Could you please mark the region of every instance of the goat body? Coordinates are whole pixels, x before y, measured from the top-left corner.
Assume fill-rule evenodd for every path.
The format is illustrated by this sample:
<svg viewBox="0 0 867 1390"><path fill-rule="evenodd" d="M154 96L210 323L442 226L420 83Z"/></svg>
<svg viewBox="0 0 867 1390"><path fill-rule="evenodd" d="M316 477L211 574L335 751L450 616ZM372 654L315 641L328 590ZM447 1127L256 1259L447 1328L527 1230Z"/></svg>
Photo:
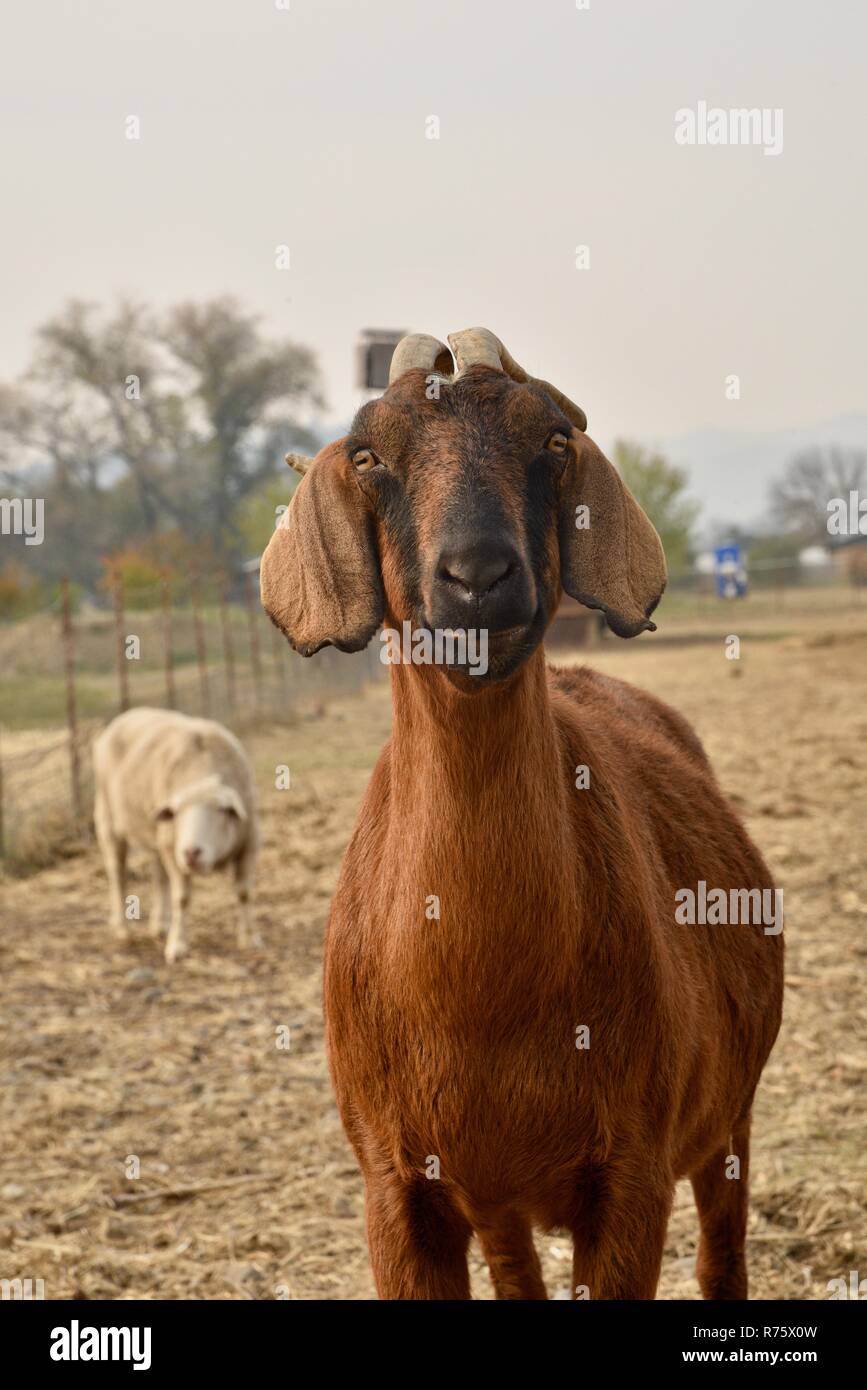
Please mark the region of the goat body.
<svg viewBox="0 0 867 1390"><path fill-rule="evenodd" d="M450 349L424 334L405 339L395 352L389 390L359 410L348 436L325 447L309 466L261 561L262 603L296 649L309 656L328 642L348 652L365 647L381 624L430 634L480 631L486 638L484 670L456 657L392 666L394 732L375 769L334 897L326 942L324 1011L338 1107L366 1180L369 1253L380 1295L388 1298L468 1297L467 1243L478 1234L499 1298L545 1297L531 1229L565 1227L573 1234L575 1296L648 1299L655 1294L675 1180L691 1178L702 1225L697 1275L707 1298L744 1298L750 1107L780 1022L783 940L754 922L688 926L675 915L684 896L708 883L750 903L772 888L767 868L719 788L696 735L679 715L652 696L589 671L548 670L541 643L564 589L627 639L647 630L666 581L663 548L649 520L589 435L584 412L551 384L528 376L487 329L450 336L458 371L447 377Z"/></svg>
<svg viewBox="0 0 867 1390"><path fill-rule="evenodd" d="M780 1022L782 941L755 925L685 926L674 922L675 892L704 878L722 886L770 887L769 872L721 791L693 731L677 713L646 693L592 672L546 669L541 648L510 685L467 701L417 667L393 669L394 730L371 780L334 899L326 944L325 996L331 1066L341 1114L367 1180L371 1253L381 1293L393 1297L467 1297L466 1246L472 1230L480 1236L499 1296L544 1297L531 1226L568 1228L575 1240L575 1283L595 1298L653 1297L675 1179L692 1176L702 1224L699 1276L708 1297L741 1297L745 1291L743 1254L750 1103ZM576 788L579 767L589 768L590 786ZM576 1046L578 1028L589 1029L589 1047ZM732 1157L738 1161L739 1177L725 1176Z"/></svg>

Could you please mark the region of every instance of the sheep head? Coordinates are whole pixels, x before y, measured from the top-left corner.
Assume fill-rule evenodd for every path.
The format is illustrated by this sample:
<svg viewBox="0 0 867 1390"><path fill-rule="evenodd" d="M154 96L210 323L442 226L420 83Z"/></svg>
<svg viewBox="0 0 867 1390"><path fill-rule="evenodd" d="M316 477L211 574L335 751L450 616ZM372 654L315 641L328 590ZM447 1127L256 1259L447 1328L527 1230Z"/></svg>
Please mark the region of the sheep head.
<svg viewBox="0 0 867 1390"><path fill-rule="evenodd" d="M395 351L388 390L358 411L348 436L324 448L308 468L262 559L262 599L267 611L295 648L307 656L328 643L350 652L365 647L381 622L434 631L484 629L491 658L485 682L508 678L539 644L564 589L586 606L602 610L613 632L626 638L655 627L650 618L666 583L664 555L656 531L600 450L586 434L585 413L558 389L526 373L489 330L471 329L449 336L450 347L424 334L404 339ZM464 673L449 667L443 674L464 688Z"/></svg>
<svg viewBox="0 0 867 1390"><path fill-rule="evenodd" d="M166 853L171 853L181 873L206 874L225 863L243 845L248 833L248 811L237 789L214 774L185 784L177 789L171 799L157 809L155 816L158 842Z"/></svg>

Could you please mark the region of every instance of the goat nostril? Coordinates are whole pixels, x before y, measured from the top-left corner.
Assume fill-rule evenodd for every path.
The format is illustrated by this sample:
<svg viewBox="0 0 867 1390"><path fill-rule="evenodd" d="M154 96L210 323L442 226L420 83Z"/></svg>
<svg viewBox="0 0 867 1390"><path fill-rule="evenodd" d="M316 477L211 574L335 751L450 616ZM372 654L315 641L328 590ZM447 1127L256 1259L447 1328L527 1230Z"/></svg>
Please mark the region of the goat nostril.
<svg viewBox="0 0 867 1390"><path fill-rule="evenodd" d="M468 579L442 565L439 572L439 578L447 583L455 585L469 592L472 592L472 586Z"/></svg>
<svg viewBox="0 0 867 1390"><path fill-rule="evenodd" d="M472 555L458 560L449 558L440 564L438 573L439 579L463 589L469 595L482 598L498 585L510 577L516 567L512 558L500 555L487 560Z"/></svg>

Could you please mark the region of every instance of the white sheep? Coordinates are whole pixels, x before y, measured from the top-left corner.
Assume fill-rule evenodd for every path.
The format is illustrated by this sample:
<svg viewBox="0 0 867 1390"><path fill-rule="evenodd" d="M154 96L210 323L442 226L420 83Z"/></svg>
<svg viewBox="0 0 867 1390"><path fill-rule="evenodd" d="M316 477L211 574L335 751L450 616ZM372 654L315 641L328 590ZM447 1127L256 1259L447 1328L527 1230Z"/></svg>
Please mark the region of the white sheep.
<svg viewBox="0 0 867 1390"><path fill-rule="evenodd" d="M126 898L126 863L129 844L149 849L152 858L154 893L150 917L150 933L157 938L167 929L165 960L171 964L185 951L184 912L190 902L191 878L231 865L238 902L238 945L258 944L251 931L250 900L259 841L252 774L245 750L233 734L216 722L162 709L139 707L117 716L95 740L93 752L95 783L94 819L97 837L103 854L110 887L110 928L119 939L127 939Z"/></svg>

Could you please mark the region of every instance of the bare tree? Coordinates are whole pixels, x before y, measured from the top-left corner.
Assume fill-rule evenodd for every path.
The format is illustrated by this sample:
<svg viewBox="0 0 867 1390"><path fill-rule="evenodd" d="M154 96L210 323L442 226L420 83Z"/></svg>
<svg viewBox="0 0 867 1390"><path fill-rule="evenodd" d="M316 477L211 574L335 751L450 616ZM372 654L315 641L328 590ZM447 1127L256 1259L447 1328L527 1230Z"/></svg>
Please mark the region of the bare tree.
<svg viewBox="0 0 867 1390"><path fill-rule="evenodd" d="M787 465L781 478L772 484L770 490L771 513L775 521L785 530L797 533L806 543L827 540L828 504L834 498L848 499L850 491L867 492L867 451L829 446L810 449L795 456Z"/></svg>
<svg viewBox="0 0 867 1390"><path fill-rule="evenodd" d="M171 312L164 327L164 341L202 413L203 426L198 435L198 472L204 474L197 495L208 499L210 516L206 519L211 533L224 537L236 504L273 472L275 458L285 453L293 441L301 445L310 439L291 422L291 408L298 403L321 404L315 360L309 349L287 342L264 346L259 336L256 317L243 313L232 299L223 299L204 304L185 304Z"/></svg>
<svg viewBox="0 0 867 1390"><path fill-rule="evenodd" d="M221 558L229 561L240 545L234 519L238 504L280 466L287 447L309 448L314 441L295 419L297 409L321 405L314 354L297 344L264 341L257 320L228 298L202 304L184 304L160 318L125 300L108 316L76 300L38 331L38 350L29 372L14 386L0 387L0 475L19 486L36 475L52 497L51 510L66 530L53 538L65 561L81 547L81 525L75 524L76 504L92 527L88 549L128 540L130 533L150 537L172 527L194 537L206 535ZM84 555L79 567L84 576L93 567ZM113 504L118 535L110 537Z"/></svg>

